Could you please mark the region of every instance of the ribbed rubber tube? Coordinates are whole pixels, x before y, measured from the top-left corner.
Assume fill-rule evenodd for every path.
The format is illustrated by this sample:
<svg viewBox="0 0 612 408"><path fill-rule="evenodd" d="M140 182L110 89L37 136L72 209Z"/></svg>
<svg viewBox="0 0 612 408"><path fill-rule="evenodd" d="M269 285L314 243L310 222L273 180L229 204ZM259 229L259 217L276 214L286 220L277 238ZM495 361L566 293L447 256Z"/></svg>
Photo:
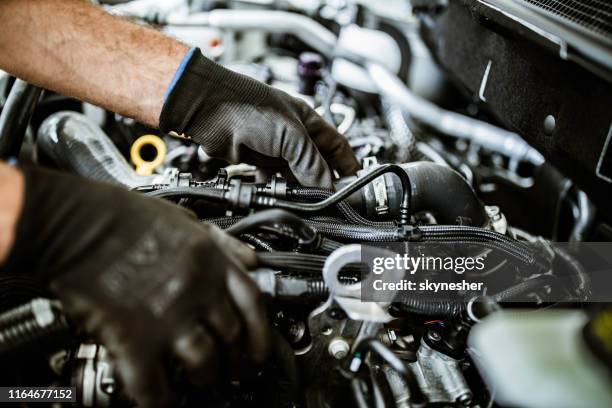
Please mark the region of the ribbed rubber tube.
<svg viewBox="0 0 612 408"><path fill-rule="evenodd" d="M7 355L16 351L29 347L34 347L68 335L69 331L69 326L62 312L47 299L36 299L28 303L0 314L0 356ZM46 321L41 325L38 310L42 307L46 310L43 313Z"/></svg>
<svg viewBox="0 0 612 408"><path fill-rule="evenodd" d="M132 189L141 186L155 184L155 176L139 176L125 159L111 140L96 123L86 116L76 112L62 111L50 115L41 125L38 132L37 147L59 167L68 170L91 180L107 182Z"/></svg>

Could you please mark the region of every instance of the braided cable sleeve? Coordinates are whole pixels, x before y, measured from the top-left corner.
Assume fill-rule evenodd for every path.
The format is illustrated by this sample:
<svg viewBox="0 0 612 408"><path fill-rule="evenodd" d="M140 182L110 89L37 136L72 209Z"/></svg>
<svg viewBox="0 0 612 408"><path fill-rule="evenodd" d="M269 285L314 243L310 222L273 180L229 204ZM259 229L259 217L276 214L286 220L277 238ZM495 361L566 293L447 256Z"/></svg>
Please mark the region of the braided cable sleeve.
<svg viewBox="0 0 612 408"><path fill-rule="evenodd" d="M502 234L482 228L464 226L442 225L425 225L419 227L422 242L437 242L461 244L479 244L489 248L500 250L527 265L533 265L546 262L537 255L536 251L523 242L513 240ZM313 227L322 235L329 238L350 241L379 242L389 242L402 241L403 237L397 228L377 228L346 224L343 220L327 217L317 217L304 220L307 224ZM240 217L222 217L220 218L205 220L217 225L223 229L239 221Z"/></svg>
<svg viewBox="0 0 612 408"><path fill-rule="evenodd" d="M274 249L269 243L253 234L243 234L239 237L245 242L252 245L257 250L269 252L273 252Z"/></svg>
<svg viewBox="0 0 612 408"><path fill-rule="evenodd" d="M409 175L401 166L393 164L384 164L377 167L366 174L347 185L321 201L309 203L301 203L285 200L274 199L270 202L270 197L259 197L256 203L260 205L272 206L293 211L304 212L317 212L339 203L380 176L389 173L394 174L399 178L402 189L402 196L399 208L399 215L397 221L399 225L407 225L410 223L412 192L412 182Z"/></svg>
<svg viewBox="0 0 612 408"><path fill-rule="evenodd" d="M362 225L371 227L382 228L392 227L396 224L392 222L379 222L370 220L362 216L345 201L342 201L336 204L336 207L341 214L346 218L346 220L354 224ZM291 196L298 199L311 200L323 200L329 197L333 194L333 191L319 188L297 187L291 190Z"/></svg>

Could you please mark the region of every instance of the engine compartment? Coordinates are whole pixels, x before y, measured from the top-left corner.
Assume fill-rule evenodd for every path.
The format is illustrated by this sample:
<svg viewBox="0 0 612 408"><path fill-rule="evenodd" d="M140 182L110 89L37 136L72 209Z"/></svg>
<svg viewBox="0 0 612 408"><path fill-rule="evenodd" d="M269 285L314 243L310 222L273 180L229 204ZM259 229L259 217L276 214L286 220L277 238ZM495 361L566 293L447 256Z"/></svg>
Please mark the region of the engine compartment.
<svg viewBox="0 0 612 408"><path fill-rule="evenodd" d="M249 273L265 296L274 336L271 359L263 366L229 367L213 388L201 389L190 386L177 366L174 384L182 406L257 407L426 407L571 406L575 401L526 403L514 401L514 386L494 376L497 356L516 351L528 355L527 349L485 347L514 320L501 310L517 309L529 329L532 313L539 317L560 310L583 325L593 303L609 303L606 269L611 261L601 245L595 261L589 242L606 244L612 237L606 204L598 193L597 202L517 133L501 126L494 116L450 85L419 37L422 23L405 2L382 5L329 1L310 8L292 1L282 5L238 2L204 11L202 3L181 1L160 2L139 0L107 6L110 12L153 24L200 47L221 64L300 97L344 134L364 168L356 176L336 179L335 190L299 186L288 173L264 174L248 164L229 165L211 157L191 141L154 130L114 113L55 94L46 94L39 100L32 86L15 81L2 111L7 113L21 85L21 107L31 105L32 117L20 155L36 163L68 171L88 179L116 184L145 195L169 200L194 212L200 220L214 224L256 249L260 268ZM103 345L73 327L40 284L25 277L0 277L0 358L15 368L0 373L2 384L74 385L81 406L130 406ZM378 273L363 267L373 258L393 259L398 253L442 259L418 284L431 284L437 270L449 269L457 289L451 297L433 284L407 294L401 290L407 265L386 267L392 276L382 296L364 289ZM604 378L589 383L596 390L582 406L603 406L610 397ZM464 269L469 261L487 258L481 268ZM442 267L445 258L453 260L451 268ZM579 389L573 396L586 398Z"/></svg>

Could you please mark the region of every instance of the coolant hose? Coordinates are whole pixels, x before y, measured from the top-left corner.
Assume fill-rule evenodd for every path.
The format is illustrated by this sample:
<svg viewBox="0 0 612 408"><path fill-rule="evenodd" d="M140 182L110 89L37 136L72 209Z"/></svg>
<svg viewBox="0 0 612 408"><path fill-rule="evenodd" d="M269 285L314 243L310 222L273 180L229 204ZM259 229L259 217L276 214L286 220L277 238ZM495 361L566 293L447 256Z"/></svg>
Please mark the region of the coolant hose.
<svg viewBox="0 0 612 408"><path fill-rule="evenodd" d="M155 184L155 176L139 176L125 159L114 144L98 125L93 122L86 116L76 112L62 111L50 115L42 124L38 132L37 144L43 153L51 159L57 166L80 175L88 179L116 184L131 189L141 186Z"/></svg>

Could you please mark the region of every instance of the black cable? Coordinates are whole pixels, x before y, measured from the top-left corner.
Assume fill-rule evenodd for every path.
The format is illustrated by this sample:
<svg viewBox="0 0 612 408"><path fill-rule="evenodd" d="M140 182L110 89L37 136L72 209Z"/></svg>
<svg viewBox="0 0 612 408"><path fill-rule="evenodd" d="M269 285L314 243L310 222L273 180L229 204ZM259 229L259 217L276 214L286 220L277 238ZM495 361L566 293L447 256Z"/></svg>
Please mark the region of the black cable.
<svg viewBox="0 0 612 408"><path fill-rule="evenodd" d="M226 232L233 236L237 236L260 227L265 226L272 227L276 225L281 225L290 227L300 241L313 241L316 237L316 231L311 227L305 223L303 219L287 211L279 209L271 209L258 212L243 218L227 228Z"/></svg>
<svg viewBox="0 0 612 408"><path fill-rule="evenodd" d="M336 204L336 207L346 220L354 224L380 228L391 227L395 226L393 222L383 222L372 221L362 216L349 204L345 201L342 201ZM330 197L334 192L331 190L317 188L301 187L293 187L288 193L292 198L312 200L322 200Z"/></svg>
<svg viewBox="0 0 612 408"><path fill-rule="evenodd" d="M270 243L254 235L250 234L243 234L239 237L245 242L252 245L257 250L269 252L273 252L274 250Z"/></svg>
<svg viewBox="0 0 612 408"><path fill-rule="evenodd" d="M68 339L70 332L70 328L64 315L59 306L47 299L38 298L28 303L4 312L0 314L0 357L9 356L19 350L25 349L29 347L33 348L40 347L46 344L52 344L57 341L62 341ZM44 314L45 323L41 324L40 314Z"/></svg>
<svg viewBox="0 0 612 408"><path fill-rule="evenodd" d="M131 190L140 192L145 194L150 193L154 191L165 190L171 187L162 187L161 189L159 184L152 184L150 185L141 185L131 188ZM186 188L192 189L205 188L216 189L216 181L206 181L204 182L198 182L198 186L183 187Z"/></svg>
<svg viewBox="0 0 612 408"><path fill-rule="evenodd" d="M519 297L542 287L548 284L553 284L556 280L555 276L541 275L541 276L530 279L512 286L493 295L491 297L494 301L499 302L518 301L525 300Z"/></svg>
<svg viewBox="0 0 612 408"><path fill-rule="evenodd" d="M487 247L500 250L524 263L528 265L533 265L542 260L537 256L537 252L521 241L517 241L497 232L478 227L447 225L426 225L418 227L422 235L422 241L427 242L450 242L460 244L480 244Z"/></svg>
<svg viewBox="0 0 612 408"><path fill-rule="evenodd" d="M553 246L553 251L558 258L569 270L573 279L572 286L576 295L579 296L581 301L586 301L592 296L592 286L590 277L586 272L581 264L566 251L558 246Z"/></svg>
<svg viewBox="0 0 612 408"><path fill-rule="evenodd" d="M418 227L420 234L419 240L423 242L440 242L462 244L479 244L485 247L500 250L527 265L546 266L541 258L537 256L536 251L523 242L514 240L497 232L478 227L447 225L423 225ZM349 241L388 242L403 241L405 238L402 231L396 228L378 228L349 224L342 220L329 217L317 217L304 220L307 224L315 228L318 232L326 237ZM224 230L239 221L242 217L222 217L203 220L215 224Z"/></svg>
<svg viewBox="0 0 612 408"><path fill-rule="evenodd" d="M172 187L166 188L143 193L147 196L161 198L184 197L189 197L205 199L217 202L226 202L225 195L225 191L216 188L188 187Z"/></svg>
<svg viewBox="0 0 612 408"><path fill-rule="evenodd" d="M392 164L385 164L378 167L344 187L322 201L311 203L299 203L267 197L256 197L256 204L263 206L268 206L301 212L316 212L321 211L344 200L357 191L372 181L381 176L388 173L394 173L399 177L402 188L402 199L399 208L399 212L398 225L408 225L410 221L410 215L412 191L412 187L410 179L406 171L398 165Z"/></svg>
<svg viewBox="0 0 612 408"><path fill-rule="evenodd" d="M271 253L263 252L257 254L259 266L282 271L299 273L304 274L310 274L320 276L327 256L301 253L276 251ZM361 272L365 270L365 266L360 264L348 264L343 270L348 274L356 276L360 276Z"/></svg>
<svg viewBox="0 0 612 408"><path fill-rule="evenodd" d="M438 242L458 244L478 244L485 247L501 251L528 266L534 266L540 269L545 269L550 265L536 251L523 242L514 240L502 234L482 228L465 226L445 225L424 225L417 228L421 235L416 240L423 242ZM348 224L342 220L326 217L305 220L307 224L315 228L317 232L327 237L337 239L349 241L388 242L402 241L406 239L402 231L396 228L377 228ZM223 228L227 228L240 220L240 217L225 217L205 220Z"/></svg>
<svg viewBox="0 0 612 408"><path fill-rule="evenodd" d="M225 230L239 221L245 217L239 216L232 216L228 217L219 217L205 218L200 221L216 225L220 228Z"/></svg>
<svg viewBox="0 0 612 408"><path fill-rule="evenodd" d="M393 301L394 308L399 311L405 313L416 314L424 316L436 316L451 317L458 316L465 308L465 304L460 301L452 301L441 299L424 299L407 296L401 299Z"/></svg>
<svg viewBox="0 0 612 408"><path fill-rule="evenodd" d="M356 242L362 241L369 242L389 242L404 241L403 236L397 228L377 228L359 225L347 224L345 221L331 218L316 218L314 219L307 219L308 224L312 226L321 234L327 237L340 240Z"/></svg>
<svg viewBox="0 0 612 408"><path fill-rule="evenodd" d="M334 251L342 246L343 244L339 242L325 237L321 237L321 240L319 246L319 251L324 254L330 254Z"/></svg>

